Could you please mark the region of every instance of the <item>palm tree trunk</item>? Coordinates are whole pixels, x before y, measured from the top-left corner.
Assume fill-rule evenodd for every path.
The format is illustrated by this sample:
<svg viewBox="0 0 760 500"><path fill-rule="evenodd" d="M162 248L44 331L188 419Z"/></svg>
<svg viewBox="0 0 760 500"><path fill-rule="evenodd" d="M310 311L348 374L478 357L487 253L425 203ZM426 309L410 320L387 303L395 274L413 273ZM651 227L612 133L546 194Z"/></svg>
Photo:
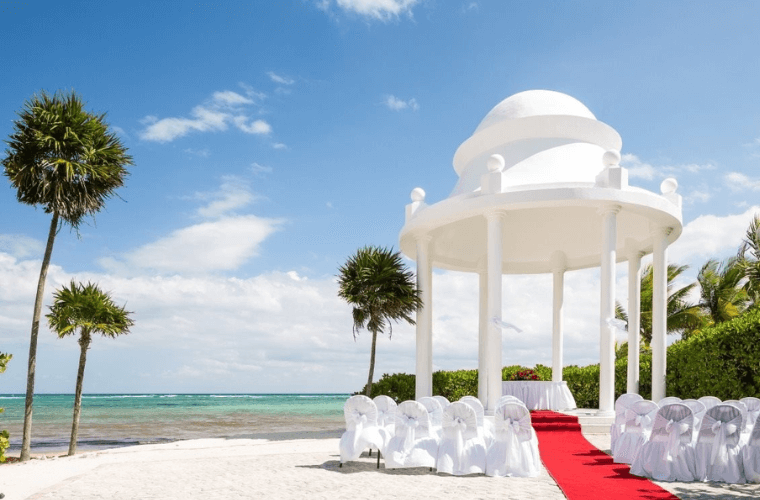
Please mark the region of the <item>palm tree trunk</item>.
<svg viewBox="0 0 760 500"><path fill-rule="evenodd" d="M74 405L72 429L68 453L69 456L73 456L76 452L77 439L81 408L82 390L87 351L90 343L89 335L82 331L80 341L79 341L81 349L77 379Z"/></svg>
<svg viewBox="0 0 760 500"><path fill-rule="evenodd" d="M57 231L59 215L55 211L52 218L45 252L40 272L35 300L31 333L28 364L27 387L25 403L25 411L20 458L23 461L30 459L32 414L36 363L37 340L46 278L52 253L54 241Z"/></svg>
<svg viewBox="0 0 760 500"><path fill-rule="evenodd" d="M367 387L365 393L367 397L370 397L373 378L375 361L376 347L377 331L372 331L372 339L371 356Z"/></svg>

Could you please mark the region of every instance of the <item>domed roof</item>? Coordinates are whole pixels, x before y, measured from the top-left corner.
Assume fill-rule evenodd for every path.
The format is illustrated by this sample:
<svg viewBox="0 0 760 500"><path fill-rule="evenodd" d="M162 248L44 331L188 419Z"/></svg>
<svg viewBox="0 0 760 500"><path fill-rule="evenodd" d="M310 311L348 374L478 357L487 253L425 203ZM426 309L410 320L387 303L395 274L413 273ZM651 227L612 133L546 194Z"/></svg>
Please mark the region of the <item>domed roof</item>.
<svg viewBox="0 0 760 500"><path fill-rule="evenodd" d="M542 90L530 90L515 94L503 100L492 109L481 122L475 132L487 128L496 123L511 120L535 116L557 115L574 116L596 120L596 118L586 106L571 96L556 91Z"/></svg>

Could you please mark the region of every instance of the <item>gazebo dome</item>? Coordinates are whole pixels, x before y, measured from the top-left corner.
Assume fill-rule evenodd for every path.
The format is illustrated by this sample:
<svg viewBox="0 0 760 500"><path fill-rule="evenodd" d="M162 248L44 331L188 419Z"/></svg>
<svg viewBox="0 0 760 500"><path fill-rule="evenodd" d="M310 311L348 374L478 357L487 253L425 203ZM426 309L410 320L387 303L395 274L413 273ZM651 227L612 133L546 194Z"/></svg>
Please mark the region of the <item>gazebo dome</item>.
<svg viewBox="0 0 760 500"><path fill-rule="evenodd" d="M595 116L588 108L575 98L559 92L546 90L530 90L515 94L503 100L492 109L480 123L475 132L486 128L498 122L536 116L559 115L576 116L596 120Z"/></svg>

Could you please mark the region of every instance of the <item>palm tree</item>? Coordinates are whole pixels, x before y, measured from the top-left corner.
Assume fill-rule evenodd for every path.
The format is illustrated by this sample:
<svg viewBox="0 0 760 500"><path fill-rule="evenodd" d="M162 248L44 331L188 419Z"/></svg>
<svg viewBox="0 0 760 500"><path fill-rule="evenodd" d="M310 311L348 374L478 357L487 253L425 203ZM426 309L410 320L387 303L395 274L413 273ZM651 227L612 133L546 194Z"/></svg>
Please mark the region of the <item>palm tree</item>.
<svg viewBox="0 0 760 500"><path fill-rule="evenodd" d="M760 303L760 215L756 215L747 230L746 235L739 249L737 257L738 263L747 279L744 287L754 306Z"/></svg>
<svg viewBox="0 0 760 500"><path fill-rule="evenodd" d="M100 290L97 285L90 283L86 285L72 281L69 287L64 286L54 293L54 301L47 318L51 330L61 338L79 332L80 357L77 377L72 428L68 455L75 455L80 414L83 380L87 353L94 334L112 338L129 333L129 329L134 323L125 307L115 305L109 294Z"/></svg>
<svg viewBox="0 0 760 500"><path fill-rule="evenodd" d="M372 342L369 373L366 394L370 395L374 371L377 333L383 333L387 325L389 329L389 338L392 333L391 321L406 320L410 325L415 323L411 316L423 303L416 287L414 275L403 266L401 254L390 249L370 246L361 248L339 268L339 290L338 295L353 307L353 334L355 339L361 329L365 328L372 333Z"/></svg>
<svg viewBox="0 0 760 500"><path fill-rule="evenodd" d="M669 264L667 272L667 333L680 333L684 336L688 336L692 330L698 329L704 324L705 320L699 307L689 303L687 299L690 293L697 283L695 282L674 290L674 281L689 267ZM641 283L640 320L640 331L642 342L649 346L652 339L653 272L652 266L647 264L642 271ZM620 303L616 303L616 318L628 322L628 317L626 311Z"/></svg>
<svg viewBox="0 0 760 500"><path fill-rule="evenodd" d="M132 164L132 159L116 135L109 131L104 114L94 115L84 111L82 101L73 91L67 94L57 93L51 96L43 91L26 101L14 125L14 130L7 143L6 157L2 161L4 172L17 192L18 202L42 207L51 217L47 243L41 267L32 319L23 433L20 460L29 460L37 343L44 288L55 237L64 222L76 230L88 215L94 215L124 182L127 172L124 166Z"/></svg>
<svg viewBox="0 0 760 500"><path fill-rule="evenodd" d="M709 319L712 324L717 324L734 318L742 313L748 307L749 299L747 292L743 287L745 281L744 268L738 264L738 258L730 258L722 263L714 259L710 259L702 266L697 277L697 281L700 286L700 301L698 305Z"/></svg>

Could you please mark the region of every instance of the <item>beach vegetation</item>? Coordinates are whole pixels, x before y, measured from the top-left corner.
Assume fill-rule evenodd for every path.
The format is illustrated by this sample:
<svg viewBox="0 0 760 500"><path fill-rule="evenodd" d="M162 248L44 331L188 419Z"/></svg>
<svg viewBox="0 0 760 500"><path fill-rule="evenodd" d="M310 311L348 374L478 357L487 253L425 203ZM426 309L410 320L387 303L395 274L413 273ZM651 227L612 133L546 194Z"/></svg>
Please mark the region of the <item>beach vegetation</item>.
<svg viewBox="0 0 760 500"><path fill-rule="evenodd" d="M370 397L374 371L377 335L388 330L389 338L392 334L392 323L402 321L412 324L416 323L411 315L423 304L415 282L415 275L404 266L400 252L395 252L389 248L367 246L360 249L345 262L339 269L338 281L339 289L338 295L353 307L352 313L353 321L353 335L355 340L360 330L366 329L372 334L372 338L369 373L365 394Z"/></svg>
<svg viewBox="0 0 760 500"><path fill-rule="evenodd" d="M10 446L9 439L9 434L7 430L2 430L0 433L0 463L4 463L6 460L4 453L6 449ZM0 373L5 372L8 363L13 355L5 353L0 353ZM4 412L4 408L0 408L0 413Z"/></svg>
<svg viewBox="0 0 760 500"><path fill-rule="evenodd" d="M98 334L110 338L129 333L129 329L134 323L130 316L131 312L126 311L125 306L119 306L114 303L109 293L104 292L94 283L83 284L72 281L69 286L64 286L54 292L53 303L50 307L50 313L46 315L51 330L61 338L79 333L80 356L77 376L72 427L68 455L74 455L76 451L77 436L81 410L83 380L87 354L93 335Z"/></svg>
<svg viewBox="0 0 760 500"><path fill-rule="evenodd" d="M124 183L127 173L125 166L132 165L132 159L116 134L109 130L104 114L93 114L84 110L84 102L74 91L49 94L43 91L26 101L13 124L13 131L6 142L8 147L2 162L5 175L16 190L17 201L40 208L51 217L46 246L41 266L33 311L28 364L25 412L20 460L30 459L31 428L37 343L45 282L56 235L65 223L76 231L88 216L94 216Z"/></svg>
<svg viewBox="0 0 760 500"><path fill-rule="evenodd" d="M760 215L756 215L751 222L745 234L745 237L737 252L737 265L741 268L743 275L746 279L744 287L753 305L760 305Z"/></svg>
<svg viewBox="0 0 760 500"><path fill-rule="evenodd" d="M698 304L707 320L708 326L718 324L733 319L745 311L750 304L748 292L743 286L745 281L745 269L738 264L738 257L733 257L723 262L713 259L708 260L699 271L697 279L700 289L700 300Z"/></svg>

